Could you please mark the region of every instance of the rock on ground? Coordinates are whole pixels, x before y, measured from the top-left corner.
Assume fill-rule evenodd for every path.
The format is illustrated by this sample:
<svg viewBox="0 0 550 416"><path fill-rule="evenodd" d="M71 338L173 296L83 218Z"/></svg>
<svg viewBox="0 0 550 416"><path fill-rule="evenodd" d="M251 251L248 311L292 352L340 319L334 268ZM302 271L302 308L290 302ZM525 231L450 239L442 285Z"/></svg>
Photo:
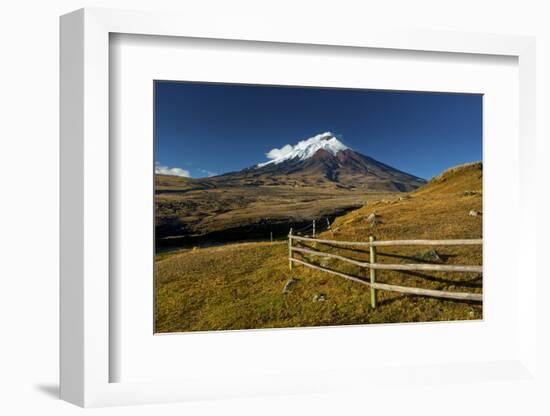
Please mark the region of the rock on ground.
<svg viewBox="0 0 550 416"><path fill-rule="evenodd" d="M368 216L367 216L366 220L373 225L377 224L379 222L378 218L379 218L377 214L374 212L373 212Z"/></svg>
<svg viewBox="0 0 550 416"><path fill-rule="evenodd" d="M326 294L322 293L319 293L314 295L313 300L315 302L322 302L326 300L327 298Z"/></svg>
<svg viewBox="0 0 550 416"><path fill-rule="evenodd" d="M291 289L299 280L295 278L292 277L288 279L284 287L282 292L283 294L287 294Z"/></svg>
<svg viewBox="0 0 550 416"><path fill-rule="evenodd" d="M439 262L443 262L442 258L440 256L437 252L436 250L432 249L417 255L415 257L420 260L424 261Z"/></svg>

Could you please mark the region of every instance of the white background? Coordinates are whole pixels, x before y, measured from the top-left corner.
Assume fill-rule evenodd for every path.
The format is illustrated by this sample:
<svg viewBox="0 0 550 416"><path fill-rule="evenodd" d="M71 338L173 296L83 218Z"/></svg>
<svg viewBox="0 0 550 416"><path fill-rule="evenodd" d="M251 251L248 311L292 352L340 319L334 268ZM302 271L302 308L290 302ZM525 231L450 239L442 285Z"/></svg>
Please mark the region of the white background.
<svg viewBox="0 0 550 416"><path fill-rule="evenodd" d="M510 248L507 239L516 240L518 229L503 229L502 224L517 213L519 167L517 147L518 70L515 58L465 55L438 57L431 53L297 46L224 41L150 38L142 36L118 35L112 37L111 66L111 114L114 121L111 136L112 180L111 184L112 226L111 255L118 259L110 277L116 290L112 297L117 310L111 345L116 352L115 371L111 370L111 380L119 382L159 381L183 379L221 379L220 375L235 374L260 384L263 376L290 370L294 375L363 368L402 367L424 364L485 362L511 359L517 356L517 322L516 259L511 257L507 263L499 261ZM474 93L483 93L484 195L484 322L458 322L421 325L352 326L303 330L239 331L203 334L195 333L153 337L153 232L152 154L153 144L153 79L302 85Z"/></svg>
<svg viewBox="0 0 550 416"><path fill-rule="evenodd" d="M538 35L538 60L539 168L548 158L549 123L544 117L550 113L550 35L545 1L375 1L348 2L344 1L211 2L153 1L69 1L53 0L46 2L32 1L4 2L0 13L1 65L1 108L2 146L0 164L3 196L0 219L2 295L0 305L3 338L0 347L0 411L5 414L73 414L83 410L57 400L58 336L58 28L58 15L85 6L178 10L207 17L209 13L226 14L228 19L239 14L266 16L280 20L282 25L297 25L322 24L335 31L339 25L365 25L387 21L387 26L429 27L433 29ZM392 388L388 385L388 393L376 397L349 395L344 392L324 395L190 403L185 404L93 410L101 414L221 414L279 414L283 412L329 414L376 412L386 414L399 409L423 411L412 405L401 407L417 395L414 389L398 398L392 396ZM457 400L440 408L447 414L482 413L504 414L508 413L541 414L549 409L542 399L543 391L531 391L503 382L498 384L470 385L462 383L456 385ZM539 286L539 328L548 323L550 309L543 296L550 286L544 280ZM550 350L547 329L539 332L540 346L539 365L549 375L548 358L541 352ZM537 181L542 194L550 180L542 168L538 170ZM549 231L547 218L540 215L539 238ZM425 400L435 403L440 387L435 386ZM546 196L541 195L539 213L544 213Z"/></svg>

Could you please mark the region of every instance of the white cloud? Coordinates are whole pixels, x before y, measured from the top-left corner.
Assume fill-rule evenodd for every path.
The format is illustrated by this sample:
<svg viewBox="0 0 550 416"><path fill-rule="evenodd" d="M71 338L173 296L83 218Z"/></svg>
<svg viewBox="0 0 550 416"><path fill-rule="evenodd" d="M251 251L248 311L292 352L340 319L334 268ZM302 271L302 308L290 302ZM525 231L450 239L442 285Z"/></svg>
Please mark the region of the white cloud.
<svg viewBox="0 0 550 416"><path fill-rule="evenodd" d="M292 145L288 144L279 149L275 148L266 153L266 157L271 160L283 157L289 154L293 151L294 147Z"/></svg>
<svg viewBox="0 0 550 416"><path fill-rule="evenodd" d="M172 168L158 164L156 164L155 167L155 173L158 174L169 175L183 177L190 177L190 171L175 167Z"/></svg>

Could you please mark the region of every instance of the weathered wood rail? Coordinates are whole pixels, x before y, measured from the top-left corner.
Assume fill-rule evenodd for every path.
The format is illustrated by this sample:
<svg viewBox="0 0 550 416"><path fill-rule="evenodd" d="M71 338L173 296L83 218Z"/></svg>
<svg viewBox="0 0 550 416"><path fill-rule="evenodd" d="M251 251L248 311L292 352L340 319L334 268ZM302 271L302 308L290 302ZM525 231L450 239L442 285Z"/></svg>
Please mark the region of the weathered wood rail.
<svg viewBox="0 0 550 416"><path fill-rule="evenodd" d="M391 240L367 242L359 242L345 241L321 239L292 235L292 240L300 240L345 246L364 246L368 247L373 246L413 246L417 245L428 246L439 246L470 245L481 245L483 241L482 239L467 239L433 240Z"/></svg>
<svg viewBox="0 0 550 416"><path fill-rule="evenodd" d="M293 235L291 228L288 238L289 267L292 271L293 263L301 264L307 267L329 273L368 286L371 291L371 307L376 308L376 290L387 290L402 293L441 298L474 301L483 301L483 295L478 293L456 292L399 286L376 282L376 270L427 271L482 273L483 267L475 265L448 265L415 263L407 264L396 264L376 263L376 247L387 246L457 246L482 245L483 239L428 240L409 240L377 241L371 236L368 242L340 241L297 236ZM298 259L293 256L293 252L335 259L369 270L369 281L348 274L310 263L304 259ZM369 247L370 261L360 261L347 257L310 248L298 247L293 244L293 240L316 243L321 243L340 246L358 246Z"/></svg>

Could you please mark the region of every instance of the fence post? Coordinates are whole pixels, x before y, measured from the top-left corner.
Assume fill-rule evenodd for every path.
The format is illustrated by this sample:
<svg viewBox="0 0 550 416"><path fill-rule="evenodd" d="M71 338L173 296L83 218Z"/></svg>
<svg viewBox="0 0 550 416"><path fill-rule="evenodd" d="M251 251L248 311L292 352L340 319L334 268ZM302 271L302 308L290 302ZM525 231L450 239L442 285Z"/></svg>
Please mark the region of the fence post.
<svg viewBox="0 0 550 416"><path fill-rule="evenodd" d="M370 272L371 294L371 304L372 308L376 308L376 292L374 287L373 286L376 280L376 271L374 268L370 267ZM370 247L369 245L370 251L370 263L371 265L376 263L376 247L372 245L375 239L373 236L369 236Z"/></svg>
<svg viewBox="0 0 550 416"><path fill-rule="evenodd" d="M273 234L271 230L270 232L270 238L271 244L273 241Z"/></svg>
<svg viewBox="0 0 550 416"><path fill-rule="evenodd" d="M330 222L328 218L326 218L327 225L327 229L330 230L330 231L332 235L333 237L334 235L334 233L330 224Z"/></svg>
<svg viewBox="0 0 550 416"><path fill-rule="evenodd" d="M316 236L315 224L315 220L313 220L312 225L313 231L312 229L313 238L317 237Z"/></svg>
<svg viewBox="0 0 550 416"><path fill-rule="evenodd" d="M289 269L291 272L293 268L292 255L292 233L293 229L291 227L289 232L288 239L288 249L289 265Z"/></svg>

